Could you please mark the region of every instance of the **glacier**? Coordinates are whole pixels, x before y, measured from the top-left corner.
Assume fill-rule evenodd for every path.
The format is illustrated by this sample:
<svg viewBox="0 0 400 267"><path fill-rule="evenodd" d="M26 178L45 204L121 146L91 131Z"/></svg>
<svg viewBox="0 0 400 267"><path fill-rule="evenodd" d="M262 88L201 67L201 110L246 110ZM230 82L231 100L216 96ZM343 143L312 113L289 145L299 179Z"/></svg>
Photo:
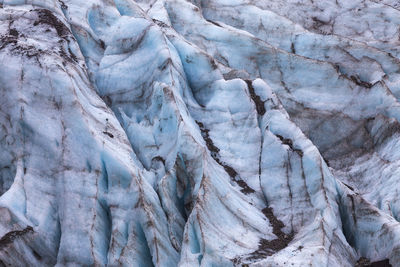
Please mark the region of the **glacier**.
<svg viewBox="0 0 400 267"><path fill-rule="evenodd" d="M400 4L394 0L89 0L0 0L0 266L341 266L400 266Z"/></svg>

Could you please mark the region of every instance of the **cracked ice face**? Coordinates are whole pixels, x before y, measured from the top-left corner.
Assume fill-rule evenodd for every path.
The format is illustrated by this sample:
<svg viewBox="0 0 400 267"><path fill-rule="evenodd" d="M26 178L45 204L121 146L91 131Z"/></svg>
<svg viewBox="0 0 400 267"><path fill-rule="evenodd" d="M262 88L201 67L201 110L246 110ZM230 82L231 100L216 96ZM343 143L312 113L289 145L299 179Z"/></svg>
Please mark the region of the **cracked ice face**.
<svg viewBox="0 0 400 267"><path fill-rule="evenodd" d="M11 266L117 265L132 266L346 266L378 264L397 266L400 261L399 143L400 129L400 60L398 31L400 8L396 1L325 1L181 0L96 0L30 1L0 0L0 176L0 265Z"/></svg>

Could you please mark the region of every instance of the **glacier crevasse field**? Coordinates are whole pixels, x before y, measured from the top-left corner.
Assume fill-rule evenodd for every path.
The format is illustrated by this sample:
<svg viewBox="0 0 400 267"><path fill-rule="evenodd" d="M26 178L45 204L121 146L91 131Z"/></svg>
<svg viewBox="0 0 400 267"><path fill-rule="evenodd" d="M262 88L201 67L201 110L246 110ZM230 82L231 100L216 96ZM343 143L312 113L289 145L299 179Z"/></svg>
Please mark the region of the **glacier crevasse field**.
<svg viewBox="0 0 400 267"><path fill-rule="evenodd" d="M133 0L0 0L0 266L350 266L400 266L400 3L395 0Z"/></svg>

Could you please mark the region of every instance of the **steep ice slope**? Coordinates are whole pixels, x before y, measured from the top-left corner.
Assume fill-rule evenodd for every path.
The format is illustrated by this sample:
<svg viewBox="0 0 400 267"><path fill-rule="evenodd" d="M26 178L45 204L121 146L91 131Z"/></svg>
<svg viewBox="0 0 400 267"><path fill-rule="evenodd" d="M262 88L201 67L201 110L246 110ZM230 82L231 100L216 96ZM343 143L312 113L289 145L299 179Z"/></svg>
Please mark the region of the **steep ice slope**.
<svg viewBox="0 0 400 267"><path fill-rule="evenodd" d="M394 1L323 2L279 1L167 0L145 1L119 0L62 1L0 0L0 91L1 95L0 116L0 265L11 266L91 265L106 266L242 266L354 266L360 257L400 267L400 204L398 190L400 163L398 158L400 107L400 63L398 55L398 29L400 14ZM374 14L382 14L373 21Z"/></svg>
<svg viewBox="0 0 400 267"><path fill-rule="evenodd" d="M393 53L397 57L399 57L399 50L398 27L400 10L396 1L362 0L349 1L343 0L326 0L322 1L304 0L293 0L283 1L279 0L265 1L239 0L234 2L226 1L221 4L226 5L253 5L265 10L269 10L287 18L296 23L313 32L351 38L382 50Z"/></svg>

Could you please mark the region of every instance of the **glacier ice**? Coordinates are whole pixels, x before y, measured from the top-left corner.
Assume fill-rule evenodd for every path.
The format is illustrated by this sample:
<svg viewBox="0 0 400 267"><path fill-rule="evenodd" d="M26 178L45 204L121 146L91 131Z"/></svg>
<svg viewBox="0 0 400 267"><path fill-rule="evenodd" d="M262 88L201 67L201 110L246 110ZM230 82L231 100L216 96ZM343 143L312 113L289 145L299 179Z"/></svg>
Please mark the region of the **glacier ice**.
<svg viewBox="0 0 400 267"><path fill-rule="evenodd" d="M400 267L400 199L399 194L400 160L400 45L399 41L400 5L394 0L336 1L271 0L267 1L243 0L0 0L0 266L350 266L367 266L374 263Z"/></svg>

